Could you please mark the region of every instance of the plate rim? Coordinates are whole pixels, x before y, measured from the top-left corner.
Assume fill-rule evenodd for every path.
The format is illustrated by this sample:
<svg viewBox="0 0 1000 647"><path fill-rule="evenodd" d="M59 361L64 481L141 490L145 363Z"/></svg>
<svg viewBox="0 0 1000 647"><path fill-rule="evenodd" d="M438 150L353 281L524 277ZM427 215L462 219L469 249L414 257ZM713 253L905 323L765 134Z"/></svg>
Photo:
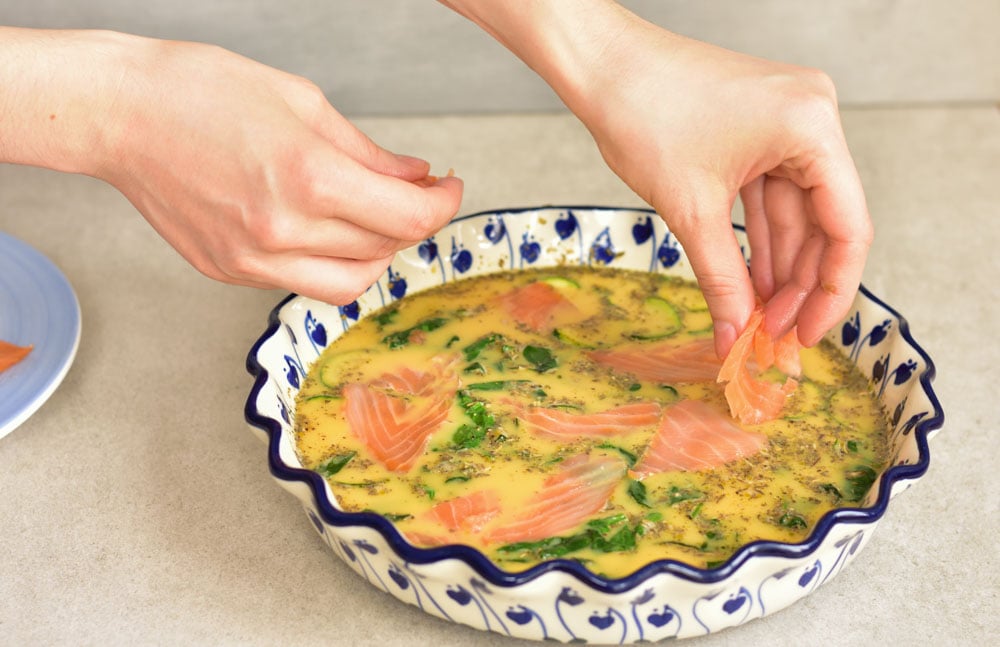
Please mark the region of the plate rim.
<svg viewBox="0 0 1000 647"><path fill-rule="evenodd" d="M62 288L57 297L46 291L41 298L48 311L61 310L62 314L69 314L73 319L69 343L61 350L57 361L43 365L35 370L44 370L45 377L40 387L30 392L24 401L10 405L9 411L5 412L7 405L0 411L0 439L10 434L23 424L45 404L62 383L75 361L82 335L82 314L78 296L65 274L49 257L34 246L22 239L0 230L0 250L15 249L29 259L30 266L45 271Z"/></svg>

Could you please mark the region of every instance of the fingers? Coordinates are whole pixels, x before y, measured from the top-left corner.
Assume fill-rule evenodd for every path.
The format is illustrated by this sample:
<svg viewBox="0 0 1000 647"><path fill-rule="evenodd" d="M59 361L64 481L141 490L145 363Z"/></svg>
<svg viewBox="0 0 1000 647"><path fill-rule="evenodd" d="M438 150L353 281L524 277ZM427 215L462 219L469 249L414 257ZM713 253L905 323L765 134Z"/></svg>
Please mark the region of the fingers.
<svg viewBox="0 0 1000 647"><path fill-rule="evenodd" d="M742 188L740 194L744 208L745 226L749 245L752 251L750 262L750 271L752 283L756 294L765 301L771 298L775 289L775 281L772 262L770 230L764 205L764 192L765 176L761 175Z"/></svg>
<svg viewBox="0 0 1000 647"><path fill-rule="evenodd" d="M807 163L799 163L792 169L775 169L783 176L761 176L748 183L740 193L744 202L748 238L752 248L751 271L755 290L765 303L766 328L771 335L780 336L796 325L800 342L809 346L816 344L847 312L858 288L872 237L872 229L859 178L842 138L825 156L812 155Z"/></svg>
<svg viewBox="0 0 1000 647"><path fill-rule="evenodd" d="M726 203L694 221L673 223L670 227L683 247L705 297L714 322L716 351L719 357L725 357L748 320L755 304L754 294L746 264L733 230L730 216L732 203Z"/></svg>
<svg viewBox="0 0 1000 647"><path fill-rule="evenodd" d="M825 243L821 258L816 267L816 289L812 291L802 305L798 318L800 341L807 345L814 345L845 316L853 301L861 280L867 255L872 242L873 230L860 179L843 139L829 158L819 158L809 166L804 180L809 184L809 210L817 228L822 231Z"/></svg>
<svg viewBox="0 0 1000 647"><path fill-rule="evenodd" d="M430 164L424 160L412 156L396 154L378 145L341 114L328 102L319 89L309 82L296 78L295 97L300 100L293 103L293 108L314 131L318 135L364 167L376 173L409 181L419 180L427 176L430 171Z"/></svg>
<svg viewBox="0 0 1000 647"><path fill-rule="evenodd" d="M440 177L432 183L409 181L375 172L336 149L323 149L315 152L303 171L309 203L305 208L308 212L346 221L379 235L399 241L418 242L433 234L450 220L459 211L463 190L463 183L458 177Z"/></svg>
<svg viewBox="0 0 1000 647"><path fill-rule="evenodd" d="M355 300L376 282L390 264L392 257L359 261L341 258L297 255L290 254L279 257L269 257L256 261L245 261L241 273L231 273L214 266L207 269L199 268L209 277L229 284L266 289L278 288L335 305L345 305Z"/></svg>
<svg viewBox="0 0 1000 647"><path fill-rule="evenodd" d="M766 331L774 338L778 338L796 325L800 318L800 312L804 304L819 284L818 269L823 258L825 241L820 233L807 239L795 255L793 267L788 281L781 285L775 293L765 304L764 310Z"/></svg>

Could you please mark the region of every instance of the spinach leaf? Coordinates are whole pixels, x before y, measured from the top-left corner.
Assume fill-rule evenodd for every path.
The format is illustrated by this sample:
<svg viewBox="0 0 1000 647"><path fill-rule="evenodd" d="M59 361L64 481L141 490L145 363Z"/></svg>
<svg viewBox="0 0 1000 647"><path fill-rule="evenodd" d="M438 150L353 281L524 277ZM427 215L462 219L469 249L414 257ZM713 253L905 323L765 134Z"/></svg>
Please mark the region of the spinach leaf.
<svg viewBox="0 0 1000 647"><path fill-rule="evenodd" d="M619 453L627 463L628 467L634 467L638 460L637 455L621 447L608 442L604 442L596 446L596 448L613 450Z"/></svg>
<svg viewBox="0 0 1000 647"><path fill-rule="evenodd" d="M474 362L464 367L462 372L465 374L475 374L484 375L487 373L487 369L479 362Z"/></svg>
<svg viewBox="0 0 1000 647"><path fill-rule="evenodd" d="M464 449L471 449L479 446L485 438L486 434L486 430L478 426L466 424L461 424L452 435L452 442L457 448Z"/></svg>
<svg viewBox="0 0 1000 647"><path fill-rule="evenodd" d="M857 465L845 473L845 477L847 484L847 490L844 495L846 500L852 502L857 502L862 500L874 483L878 476L876 472L872 467L865 465Z"/></svg>
<svg viewBox="0 0 1000 647"><path fill-rule="evenodd" d="M465 385L465 388L470 391L498 391L505 390L515 385L529 382L529 380L497 380L493 381L473 383Z"/></svg>
<svg viewBox="0 0 1000 647"><path fill-rule="evenodd" d="M317 471L326 477L330 477L340 472L356 455L356 450L344 453L335 455L317 468Z"/></svg>
<svg viewBox="0 0 1000 647"><path fill-rule="evenodd" d="M837 501L843 500L843 495L837 487L831 483L824 483L819 486L820 490L830 495Z"/></svg>
<svg viewBox="0 0 1000 647"><path fill-rule="evenodd" d="M464 423L458 427L452 436L452 445L459 449L471 449L479 446L485 440L488 430L495 425L495 418L489 412L485 403L472 397L467 390L463 390L458 393L458 401L465 414L469 419L471 423Z"/></svg>
<svg viewBox="0 0 1000 647"><path fill-rule="evenodd" d="M399 514L395 513L388 513L380 512L370 509L366 509L363 511L371 513L378 514L393 522L403 521L412 517L412 515L403 513Z"/></svg>
<svg viewBox="0 0 1000 647"><path fill-rule="evenodd" d="M382 311L372 316L374 320L381 328L393 322L398 314L398 307L394 307Z"/></svg>
<svg viewBox="0 0 1000 647"><path fill-rule="evenodd" d="M793 510L789 510L782 515L778 520L778 524L783 527L793 529L802 529L806 528L808 524L803 516Z"/></svg>
<svg viewBox="0 0 1000 647"><path fill-rule="evenodd" d="M627 489L629 495L640 505L647 508L651 507L647 498L647 490L645 485L642 481L636 480L631 480Z"/></svg>
<svg viewBox="0 0 1000 647"><path fill-rule="evenodd" d="M676 486L672 486L667 496L667 502L672 506L685 501L701 499L704 495L702 492L692 488L679 488Z"/></svg>
<svg viewBox="0 0 1000 647"><path fill-rule="evenodd" d="M412 333L416 331L430 332L436 330L444 325L449 320L441 317L436 317L423 320L412 327L395 332L383 337L382 342L386 344L392 350L402 348L409 344Z"/></svg>
<svg viewBox="0 0 1000 647"><path fill-rule="evenodd" d="M581 532L572 535L552 537L532 542L518 542L499 547L498 552L511 561L522 561L530 558L541 560L560 557L589 548L598 552L625 552L635 549L637 537L642 534L641 525L631 526L626 515L620 514L609 517L590 521Z"/></svg>
<svg viewBox="0 0 1000 647"><path fill-rule="evenodd" d="M484 349L496 341L500 337L494 333L490 333L480 338L474 342L466 346L462 350L466 361L470 362L476 359Z"/></svg>
<svg viewBox="0 0 1000 647"><path fill-rule="evenodd" d="M523 355L526 360L534 366L535 370L541 373L556 367L557 365L557 360L550 350L544 347L528 345L523 349Z"/></svg>

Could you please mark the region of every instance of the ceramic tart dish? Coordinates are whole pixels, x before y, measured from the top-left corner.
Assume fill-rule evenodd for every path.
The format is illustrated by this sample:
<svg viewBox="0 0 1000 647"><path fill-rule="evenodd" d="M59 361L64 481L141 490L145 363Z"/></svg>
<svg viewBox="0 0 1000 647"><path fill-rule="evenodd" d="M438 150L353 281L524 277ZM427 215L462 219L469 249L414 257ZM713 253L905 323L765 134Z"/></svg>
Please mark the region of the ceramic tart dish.
<svg viewBox="0 0 1000 647"><path fill-rule="evenodd" d="M295 295L285 298L270 314L267 328L248 354L247 367L254 380L245 408L246 421L267 446L266 455L273 478L299 500L320 537L339 558L370 584L439 618L518 638L601 644L625 644L706 635L771 614L801 599L841 572L871 539L892 498L924 476L930 461L928 441L943 425L943 411L931 386L935 370L930 358L913 340L905 318L862 286L848 315L828 337L869 378L890 419L890 461L858 507L837 508L824 515L804 542L792 544L769 541L748 542L717 568L699 569L674 560L656 560L617 580L598 576L576 561L555 558L518 573L503 570L471 546L415 547L405 541L389 520L377 514L342 512L322 475L302 468L294 448L294 398L311 365L328 345L363 316L420 289L493 271L589 263L695 278L683 250L656 214L648 210L581 206L532 208L485 212L459 217L433 237L398 254L385 274L351 305L333 306ZM745 255L750 253L743 229L733 226Z"/></svg>

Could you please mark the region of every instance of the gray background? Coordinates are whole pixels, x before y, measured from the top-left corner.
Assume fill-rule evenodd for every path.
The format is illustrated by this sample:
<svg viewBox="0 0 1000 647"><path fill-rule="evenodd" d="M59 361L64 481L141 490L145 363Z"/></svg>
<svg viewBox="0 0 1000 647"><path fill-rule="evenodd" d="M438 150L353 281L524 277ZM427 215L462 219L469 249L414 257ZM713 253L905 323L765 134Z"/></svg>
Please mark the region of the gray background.
<svg viewBox="0 0 1000 647"><path fill-rule="evenodd" d="M275 67L305 76L320 85L340 112L350 115L465 113L554 110L562 107L555 96L529 69L471 23L432 0L177 0L166 2L136 2L132 0L34 0L2 0L0 24L42 27L100 27L158 37L213 42ZM824 69L834 78L843 105L979 102L1000 100L1000 2L993 0L834 0L706 0L633 0L622 3L644 17L680 33L751 54Z"/></svg>

